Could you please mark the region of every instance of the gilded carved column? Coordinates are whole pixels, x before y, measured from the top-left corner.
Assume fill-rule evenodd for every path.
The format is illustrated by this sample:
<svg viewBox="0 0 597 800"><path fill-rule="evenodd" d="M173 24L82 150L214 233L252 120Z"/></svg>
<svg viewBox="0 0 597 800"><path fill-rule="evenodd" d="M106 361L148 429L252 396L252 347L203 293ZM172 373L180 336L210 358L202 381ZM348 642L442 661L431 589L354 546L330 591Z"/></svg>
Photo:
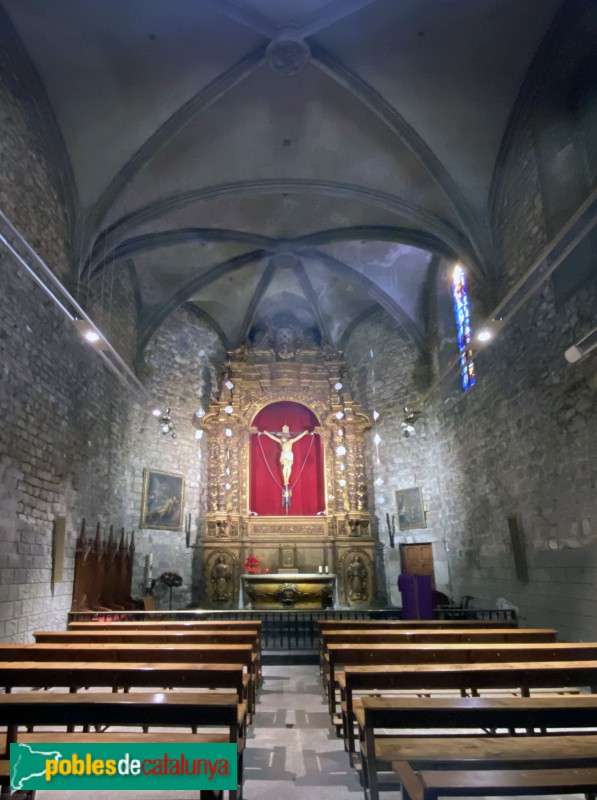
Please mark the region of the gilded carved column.
<svg viewBox="0 0 597 800"><path fill-rule="evenodd" d="M217 512L226 513L226 497L227 493L226 484L226 472L227 456L229 452L228 439L225 433L225 429L219 425L218 436L218 441L216 453L217 460L218 486Z"/></svg>
<svg viewBox="0 0 597 800"><path fill-rule="evenodd" d="M351 409L347 409L346 416L345 434L346 460L346 492L348 508L346 510L350 513L354 513L356 509L356 473L355 469L356 465L356 455L357 443L352 416Z"/></svg>
<svg viewBox="0 0 597 800"><path fill-rule="evenodd" d="M218 442L217 429L212 427L209 431L208 448L208 511L211 513L216 513L218 509Z"/></svg>

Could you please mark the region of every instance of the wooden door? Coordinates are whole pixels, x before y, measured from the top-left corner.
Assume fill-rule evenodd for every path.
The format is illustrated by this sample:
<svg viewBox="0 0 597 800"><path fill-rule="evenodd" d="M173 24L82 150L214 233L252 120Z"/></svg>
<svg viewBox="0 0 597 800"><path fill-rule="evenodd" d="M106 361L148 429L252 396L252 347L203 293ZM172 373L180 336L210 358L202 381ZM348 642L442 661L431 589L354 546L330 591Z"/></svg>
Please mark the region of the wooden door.
<svg viewBox="0 0 597 800"><path fill-rule="evenodd" d="M435 583L433 557L432 544L404 544L400 546L401 551L402 573L412 575L430 575L433 589L435 587Z"/></svg>

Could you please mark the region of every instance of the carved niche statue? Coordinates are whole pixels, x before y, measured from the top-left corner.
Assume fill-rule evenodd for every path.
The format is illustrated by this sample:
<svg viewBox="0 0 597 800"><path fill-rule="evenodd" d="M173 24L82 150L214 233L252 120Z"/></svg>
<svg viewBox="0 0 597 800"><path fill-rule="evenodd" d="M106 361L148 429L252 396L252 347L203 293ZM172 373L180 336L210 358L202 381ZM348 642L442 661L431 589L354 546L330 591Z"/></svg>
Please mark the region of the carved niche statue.
<svg viewBox="0 0 597 800"><path fill-rule="evenodd" d="M368 599L368 591L367 587L368 579L368 572L362 557L356 553L347 567L346 574L348 593L348 600L355 602L362 602Z"/></svg>
<svg viewBox="0 0 597 800"><path fill-rule="evenodd" d="M231 589L232 577L230 565L227 563L224 555L219 555L211 571L212 595L212 599L216 602L227 602L231 600L232 594Z"/></svg>

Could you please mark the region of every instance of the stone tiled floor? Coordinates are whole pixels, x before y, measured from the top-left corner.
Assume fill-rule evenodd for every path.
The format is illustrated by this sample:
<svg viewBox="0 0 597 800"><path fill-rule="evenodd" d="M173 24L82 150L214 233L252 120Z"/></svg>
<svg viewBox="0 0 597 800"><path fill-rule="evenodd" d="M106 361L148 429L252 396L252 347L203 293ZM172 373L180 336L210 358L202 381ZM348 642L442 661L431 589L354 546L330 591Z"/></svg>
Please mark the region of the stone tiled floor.
<svg viewBox="0 0 597 800"><path fill-rule="evenodd" d="M245 759L245 800L358 800L364 796L355 772L350 767L341 741L330 726L327 711L323 699L317 666L273 666L264 668L264 684L260 694L254 725L250 732ZM63 793L59 798L55 792L39 791L36 800L197 800L198 792L106 792L101 794L89 792ZM398 800L399 793L383 793L382 800ZM571 800L585 800L579 796L566 796Z"/></svg>
<svg viewBox="0 0 597 800"><path fill-rule="evenodd" d="M288 800L347 800L363 797L363 793L356 775L350 766L342 744L329 724L329 718L322 694L318 671L315 666L267 667L253 733L248 745L245 770L247 800L254 800L265 797Z"/></svg>

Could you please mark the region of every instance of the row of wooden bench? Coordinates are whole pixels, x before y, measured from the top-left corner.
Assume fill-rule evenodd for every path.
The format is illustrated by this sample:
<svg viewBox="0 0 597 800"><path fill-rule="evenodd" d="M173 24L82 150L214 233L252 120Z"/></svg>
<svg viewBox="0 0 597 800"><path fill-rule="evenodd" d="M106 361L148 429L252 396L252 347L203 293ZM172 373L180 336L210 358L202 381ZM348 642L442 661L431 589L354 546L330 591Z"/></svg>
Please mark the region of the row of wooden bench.
<svg viewBox="0 0 597 800"><path fill-rule="evenodd" d="M591 796L597 789L597 735L592 729L597 728L597 696L579 693L581 689L597 686L597 644L575 644L555 643L555 631L517 631L521 635L499 644L476 640L471 629L467 640L449 644L440 630L437 642L411 635L409 644L396 644L395 626L368 628L362 625L342 629L337 625L327 626L327 621L321 623L323 677L333 723L342 731L351 761L360 769L366 800L377 800L381 788L402 788L404 798L431 800L442 796L539 794L584 792ZM569 731L539 737L530 733L558 728ZM478 697L482 692L498 690L516 694ZM340 690L340 717L336 716L336 690ZM478 638L488 633L476 627ZM387 641L379 641L380 632L385 632ZM521 728L527 735L512 735ZM354 644L355 629L361 634ZM542 695L530 696L536 689Z"/></svg>
<svg viewBox="0 0 597 800"><path fill-rule="evenodd" d="M123 629L93 630L81 642L81 631L40 631L35 634L36 644L0 645L0 684L6 691L0 698L0 723L8 729L1 747L0 780L5 787L8 780L8 755L10 742L62 742L66 737L74 742L107 741L105 734L89 732L90 728L112 726L141 727L146 733L110 733L108 741L157 743L178 742L230 742L238 744L238 782L236 790L230 792L230 800L241 800L243 780L243 754L246 738L246 728L252 717L260 671L260 625L259 621L236 628L228 624L208 623L190 630L145 631L139 635ZM148 727L190 727L190 733L147 733ZM19 687L68 688L69 692L11 692ZM62 728L57 732L31 733L39 725ZM145 689L165 687L184 691L129 692L133 689ZM96 687L111 687L111 692L95 692ZM201 792L202 799L211 797L211 792ZM83 726L83 732L74 732L75 726ZM83 687L95 691L77 693Z"/></svg>

